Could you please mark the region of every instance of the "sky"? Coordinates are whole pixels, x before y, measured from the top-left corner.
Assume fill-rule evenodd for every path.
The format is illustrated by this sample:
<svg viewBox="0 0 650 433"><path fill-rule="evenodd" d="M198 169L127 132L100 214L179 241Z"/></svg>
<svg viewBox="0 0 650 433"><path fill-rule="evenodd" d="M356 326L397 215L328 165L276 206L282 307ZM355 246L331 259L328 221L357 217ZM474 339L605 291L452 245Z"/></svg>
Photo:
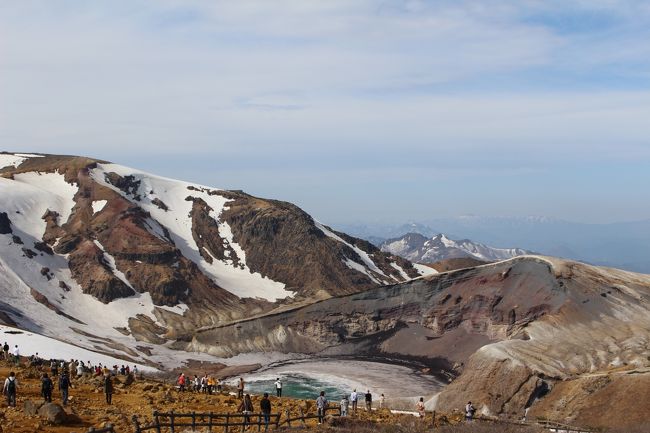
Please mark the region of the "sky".
<svg viewBox="0 0 650 433"><path fill-rule="evenodd" d="M650 219L650 1L598 0L456 1L282 0L38 1L22 0L0 2L0 150L84 155L104 159L167 176L296 203L319 220L332 224L368 221L399 222L460 215L511 216L540 215L582 222L604 222Z"/></svg>

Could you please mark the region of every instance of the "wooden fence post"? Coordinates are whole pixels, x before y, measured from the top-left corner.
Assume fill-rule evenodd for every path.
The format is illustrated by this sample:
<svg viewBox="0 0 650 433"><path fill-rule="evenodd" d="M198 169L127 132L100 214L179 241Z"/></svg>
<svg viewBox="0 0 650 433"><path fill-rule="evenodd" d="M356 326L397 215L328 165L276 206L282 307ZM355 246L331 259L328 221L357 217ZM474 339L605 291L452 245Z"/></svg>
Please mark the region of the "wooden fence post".
<svg viewBox="0 0 650 433"><path fill-rule="evenodd" d="M192 431L195 431L196 429L196 414L194 410L191 415L192 417Z"/></svg>
<svg viewBox="0 0 650 433"><path fill-rule="evenodd" d="M228 433L229 425L230 414L228 412L226 415L226 420L224 428L225 428L225 433Z"/></svg>
<svg viewBox="0 0 650 433"><path fill-rule="evenodd" d="M276 417L276 429L279 429L280 425L281 412L279 412Z"/></svg>
<svg viewBox="0 0 650 433"><path fill-rule="evenodd" d="M213 412L211 411L208 416L208 429L209 433L213 432L212 431L213 416Z"/></svg>
<svg viewBox="0 0 650 433"><path fill-rule="evenodd" d="M433 419L433 421L432 425L433 429L436 429L436 411L434 410L432 415Z"/></svg>
<svg viewBox="0 0 650 433"><path fill-rule="evenodd" d="M302 407L300 408L299 409L301 417L300 419L303 427L306 427L305 417L304 412Z"/></svg>
<svg viewBox="0 0 650 433"><path fill-rule="evenodd" d="M287 421L288 427L291 427L291 423L290 412L287 408L285 411L285 412L287 419Z"/></svg>
<svg viewBox="0 0 650 433"><path fill-rule="evenodd" d="M174 420L175 415L174 414L173 410L169 412L170 424L170 429L171 433L175 433Z"/></svg>
<svg viewBox="0 0 650 433"><path fill-rule="evenodd" d="M135 433L141 433L141 430L140 425L138 419L136 415L133 415L131 419L135 429Z"/></svg>

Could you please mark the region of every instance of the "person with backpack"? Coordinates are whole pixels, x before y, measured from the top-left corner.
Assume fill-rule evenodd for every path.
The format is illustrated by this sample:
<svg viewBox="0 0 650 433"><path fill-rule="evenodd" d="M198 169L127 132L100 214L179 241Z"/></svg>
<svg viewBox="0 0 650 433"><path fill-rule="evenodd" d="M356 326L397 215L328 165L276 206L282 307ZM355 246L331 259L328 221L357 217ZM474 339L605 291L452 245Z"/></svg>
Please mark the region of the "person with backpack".
<svg viewBox="0 0 650 433"><path fill-rule="evenodd" d="M50 370L52 377L56 377L58 374L58 363L56 360L52 360L50 364Z"/></svg>
<svg viewBox="0 0 650 433"><path fill-rule="evenodd" d="M243 399L238 408L238 412L242 412L243 416L243 430L246 430L248 425L250 422L250 416L254 410L253 404L251 398L249 394L246 394Z"/></svg>
<svg viewBox="0 0 650 433"><path fill-rule="evenodd" d="M52 401L52 397L53 385L52 380L49 378L47 373L44 373L42 377L41 392L45 402L50 402Z"/></svg>
<svg viewBox="0 0 650 433"><path fill-rule="evenodd" d="M112 379L110 375L104 377L104 391L106 398L106 403L109 405L113 404L112 403L112 395L114 391Z"/></svg>
<svg viewBox="0 0 650 433"><path fill-rule="evenodd" d="M71 385L67 371L63 369L61 376L59 379L58 387L61 394L63 406L66 406L68 401L69 389Z"/></svg>
<svg viewBox="0 0 650 433"><path fill-rule="evenodd" d="M15 372L12 371L7 379L5 380L3 388L3 394L5 394L7 399L7 403L9 407L16 407L16 396L17 392L18 384L16 377Z"/></svg>
<svg viewBox="0 0 650 433"><path fill-rule="evenodd" d="M268 429L272 408L268 393L264 393L263 397L260 402L260 409L263 416L264 421L265 425L265 433Z"/></svg>
<svg viewBox="0 0 650 433"><path fill-rule="evenodd" d="M318 419L318 423L321 424L325 415L327 407L328 407L328 402L325 396L325 392L321 391L319 396L316 400L317 411Z"/></svg>

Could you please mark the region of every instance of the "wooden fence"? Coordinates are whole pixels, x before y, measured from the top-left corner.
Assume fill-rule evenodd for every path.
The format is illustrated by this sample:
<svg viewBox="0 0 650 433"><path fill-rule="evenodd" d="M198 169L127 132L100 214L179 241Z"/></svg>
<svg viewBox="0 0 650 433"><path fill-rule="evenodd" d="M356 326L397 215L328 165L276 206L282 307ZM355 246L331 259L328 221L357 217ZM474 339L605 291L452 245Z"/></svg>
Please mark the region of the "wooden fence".
<svg viewBox="0 0 650 433"><path fill-rule="evenodd" d="M208 432L212 432L222 428L224 433L234 430L239 427L243 429L257 426L257 430L261 431L262 427L267 428L267 424L264 414L260 413L245 414L241 413L228 413L222 414L210 412L206 413L177 413L172 411L165 413L154 411L152 422L142 425L136 415L132 417L135 433L141 433L151 431L158 433L166 432L176 433L178 429L188 429L207 428ZM306 420L322 418L317 414L306 414L300 408L300 415L292 417L289 411L285 410L285 419L278 413L268 415L269 419L268 425L276 429L285 424L289 426L293 423L300 422L300 426L306 426ZM336 412L335 416L340 416L340 407L328 407L322 417Z"/></svg>

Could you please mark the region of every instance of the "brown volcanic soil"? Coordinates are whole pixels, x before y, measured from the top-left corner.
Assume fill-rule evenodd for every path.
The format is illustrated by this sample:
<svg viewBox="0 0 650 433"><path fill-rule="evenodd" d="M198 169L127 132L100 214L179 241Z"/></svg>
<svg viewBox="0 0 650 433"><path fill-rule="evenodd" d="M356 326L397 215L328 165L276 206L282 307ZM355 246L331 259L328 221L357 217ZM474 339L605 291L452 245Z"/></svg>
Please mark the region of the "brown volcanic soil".
<svg viewBox="0 0 650 433"><path fill-rule="evenodd" d="M477 259L466 257L460 258L451 258L443 260L430 264L424 264L440 272L446 272L451 271L483 265L490 263L491 262L482 261Z"/></svg>
<svg viewBox="0 0 650 433"><path fill-rule="evenodd" d="M19 383L17 408L7 408L4 403L0 407L0 433L32 433L36 432L69 433L73 431L86 431L90 427L99 427L106 423L112 423L118 433L133 432L131 417L136 414L142 423L150 420L153 410L164 412L174 411L184 413L193 412L236 413L239 403L237 398L226 393L215 395L208 395L189 392L181 393L177 392L172 385L173 381L165 382L142 378L128 386L122 385L125 376L117 376L120 383L114 382L115 392L112 406L106 405L100 379L89 376L73 380L74 388L70 390L70 401L65 411L74 418L59 426L52 425L38 416L27 416L23 409L26 399L41 404L40 387L40 370L36 368L10 368L16 372ZM301 407L307 415L315 413L315 400L299 400L288 398L278 398L270 396L274 413L289 410L292 417L299 415ZM397 424L405 421L412 423L414 418L410 416L394 415L384 409L369 413L359 410L352 418L357 421L366 422L378 422L385 425ZM4 381L10 370L6 363L0 361L0 377ZM53 394L53 402L60 404L60 395L57 389ZM260 396L252 396L254 407L259 408ZM307 424L311 430L316 427L316 420L308 420ZM192 371L187 369L185 374L201 374L203 370ZM223 374L226 370L217 370L216 374ZM458 422L459 416L449 418Z"/></svg>

